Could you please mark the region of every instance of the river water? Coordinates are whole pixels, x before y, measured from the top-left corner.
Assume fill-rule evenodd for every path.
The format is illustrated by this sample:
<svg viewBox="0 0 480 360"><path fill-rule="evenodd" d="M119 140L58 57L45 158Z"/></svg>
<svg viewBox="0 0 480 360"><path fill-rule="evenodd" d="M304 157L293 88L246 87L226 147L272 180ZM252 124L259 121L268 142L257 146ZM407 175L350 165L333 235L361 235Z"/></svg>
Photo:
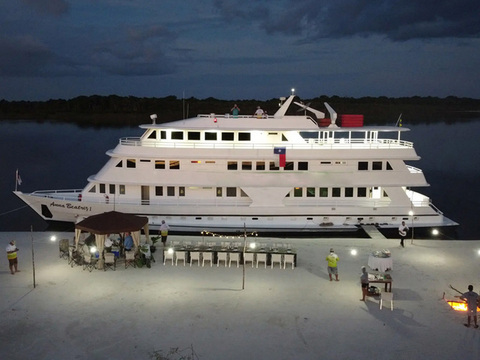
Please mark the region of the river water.
<svg viewBox="0 0 480 360"><path fill-rule="evenodd" d="M46 228L45 222L12 193L15 188L15 170L19 171L23 183L17 188L25 193L37 190L84 188L88 176L96 173L108 159L106 151L115 147L120 137L140 136L143 131L136 127L106 128L80 127L74 124L64 124L44 122L0 121L0 132L2 138L0 145L0 231L40 231ZM478 142L480 131L480 118L468 122L454 121L447 123L413 125L403 124L412 130L404 136L405 140L413 141L417 152L421 160L409 164L423 170L430 187L417 190L431 197L434 205L443 211L445 215L459 223L458 239L480 239L480 146Z"/></svg>

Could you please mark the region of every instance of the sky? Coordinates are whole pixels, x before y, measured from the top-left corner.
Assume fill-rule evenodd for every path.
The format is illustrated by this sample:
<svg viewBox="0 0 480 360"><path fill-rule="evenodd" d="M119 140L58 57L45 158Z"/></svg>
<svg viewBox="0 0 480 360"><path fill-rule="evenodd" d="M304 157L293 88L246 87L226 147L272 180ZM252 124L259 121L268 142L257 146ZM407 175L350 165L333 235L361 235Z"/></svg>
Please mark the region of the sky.
<svg viewBox="0 0 480 360"><path fill-rule="evenodd" d="M480 98L480 20L480 2L469 0L404 0L179 0L21 0L0 2L0 100L31 100L68 99L83 95L110 95L148 97L174 96L233 100L252 99L265 100L289 95L293 87L296 94L305 99L323 95L355 97L372 96L402 97L407 96L451 96Z"/></svg>

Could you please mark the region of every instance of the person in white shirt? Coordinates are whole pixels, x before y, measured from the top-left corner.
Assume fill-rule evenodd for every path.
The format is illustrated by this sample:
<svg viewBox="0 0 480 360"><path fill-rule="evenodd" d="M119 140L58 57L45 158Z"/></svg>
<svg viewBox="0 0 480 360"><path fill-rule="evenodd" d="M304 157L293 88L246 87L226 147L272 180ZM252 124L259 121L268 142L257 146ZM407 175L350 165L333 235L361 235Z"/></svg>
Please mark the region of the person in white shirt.
<svg viewBox="0 0 480 360"><path fill-rule="evenodd" d="M398 230L401 241L400 239L400 244L403 248L404 246L404 240L409 230L410 229L406 226L405 221L402 221L401 225L400 225Z"/></svg>

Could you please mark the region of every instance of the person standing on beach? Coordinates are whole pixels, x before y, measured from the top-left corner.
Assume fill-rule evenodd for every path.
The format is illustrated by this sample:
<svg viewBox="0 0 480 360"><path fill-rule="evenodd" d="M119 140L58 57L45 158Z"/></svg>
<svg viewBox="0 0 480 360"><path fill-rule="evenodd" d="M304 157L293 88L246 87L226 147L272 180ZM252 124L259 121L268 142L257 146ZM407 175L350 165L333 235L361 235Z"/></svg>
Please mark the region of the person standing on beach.
<svg viewBox="0 0 480 360"><path fill-rule="evenodd" d="M365 301L368 292L369 282L368 273L365 266L361 266L362 274L360 278L362 290L362 299L359 300L361 301Z"/></svg>
<svg viewBox="0 0 480 360"><path fill-rule="evenodd" d="M405 221L402 221L401 225L400 225L398 230L401 241L400 239L400 244L403 248L404 246L404 240L409 230L410 229L406 226Z"/></svg>
<svg viewBox="0 0 480 360"><path fill-rule="evenodd" d="M162 220L162 223L160 227L161 239L162 242L165 247L166 245L166 244L169 228L168 224L166 224L165 220Z"/></svg>
<svg viewBox="0 0 480 360"><path fill-rule="evenodd" d="M466 301L468 310L467 309L467 313L468 319L466 324L463 324L467 327L470 327L471 323L471 319L473 316L474 324L474 328L478 328L477 321L477 308L479 301L479 295L475 292L473 290L473 285L469 285L468 288L469 291L464 293L460 296L457 296L460 298L465 301Z"/></svg>
<svg viewBox="0 0 480 360"><path fill-rule="evenodd" d="M326 258L326 260L328 264L328 272L330 280L331 281L333 280L331 275L335 275L336 281L339 281L338 274L337 262L339 261L339 257L334 253L334 249L332 248L330 249L330 253Z"/></svg>
<svg viewBox="0 0 480 360"><path fill-rule="evenodd" d="M7 256L9 263L9 267L12 275L16 274L14 273L16 272L20 272L20 270L18 270L18 266L17 251L20 251L19 250L16 246L14 240L13 242L12 240L6 248Z"/></svg>

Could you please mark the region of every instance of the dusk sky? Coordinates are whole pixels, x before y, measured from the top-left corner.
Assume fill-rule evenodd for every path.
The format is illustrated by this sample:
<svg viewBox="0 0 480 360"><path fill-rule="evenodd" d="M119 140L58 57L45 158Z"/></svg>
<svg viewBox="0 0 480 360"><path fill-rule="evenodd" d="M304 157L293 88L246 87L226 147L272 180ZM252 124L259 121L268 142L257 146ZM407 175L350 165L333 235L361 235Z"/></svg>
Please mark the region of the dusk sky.
<svg viewBox="0 0 480 360"><path fill-rule="evenodd" d="M82 95L110 95L148 97L162 97L172 95L179 97L264 100L289 95L291 87L303 99L326 95L357 97L368 96L452 96L480 98L480 2L471 0L257 0L4 0L0 4L0 100L23 100L69 99Z"/></svg>

